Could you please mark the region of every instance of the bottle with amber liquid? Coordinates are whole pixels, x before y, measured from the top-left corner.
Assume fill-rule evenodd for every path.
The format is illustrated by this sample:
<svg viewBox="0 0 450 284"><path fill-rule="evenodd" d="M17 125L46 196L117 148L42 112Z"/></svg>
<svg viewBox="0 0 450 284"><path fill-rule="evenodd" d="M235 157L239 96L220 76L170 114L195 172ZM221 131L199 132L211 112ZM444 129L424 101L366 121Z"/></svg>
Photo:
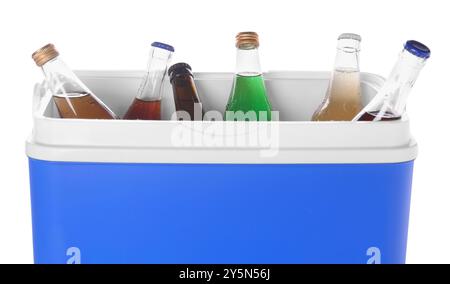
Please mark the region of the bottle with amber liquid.
<svg viewBox="0 0 450 284"><path fill-rule="evenodd" d="M412 88L420 72L424 66L431 53L429 48L418 41L411 40L406 42L397 62L394 67L390 75L383 86L377 94L371 101L352 121L383 121L400 120L405 112L407 99Z"/></svg>
<svg viewBox="0 0 450 284"><path fill-rule="evenodd" d="M161 102L164 83L167 72L167 68L172 56L174 49L172 46L164 43L154 42L151 45L150 55L146 74L143 79L137 95L124 116L123 119L132 120L161 120Z"/></svg>
<svg viewBox="0 0 450 284"><path fill-rule="evenodd" d="M356 114L360 112L362 107L361 102L359 58L361 36L356 34L347 33L339 35L334 69L332 75L326 95L323 102L315 112L311 121L350 121L354 118Z"/></svg>
<svg viewBox="0 0 450 284"><path fill-rule="evenodd" d="M180 120L202 120L203 113L203 109L197 91L195 84L191 66L186 63L178 63L170 66L168 73L173 90L177 119Z"/></svg>
<svg viewBox="0 0 450 284"><path fill-rule="evenodd" d="M231 92L226 108L225 119L229 121L269 121L272 119L271 114L271 105L268 98L264 80L261 69L258 50L259 44L259 37L257 33L253 32L241 32L236 37L236 46L237 50L236 57L236 71Z"/></svg>
<svg viewBox="0 0 450 284"><path fill-rule="evenodd" d="M62 118L85 119L116 119L117 117L105 104L90 91L74 73L59 57L59 53L53 44L48 44L32 54L32 58L39 67L41 67L45 76L46 85L52 95L60 116Z"/></svg>

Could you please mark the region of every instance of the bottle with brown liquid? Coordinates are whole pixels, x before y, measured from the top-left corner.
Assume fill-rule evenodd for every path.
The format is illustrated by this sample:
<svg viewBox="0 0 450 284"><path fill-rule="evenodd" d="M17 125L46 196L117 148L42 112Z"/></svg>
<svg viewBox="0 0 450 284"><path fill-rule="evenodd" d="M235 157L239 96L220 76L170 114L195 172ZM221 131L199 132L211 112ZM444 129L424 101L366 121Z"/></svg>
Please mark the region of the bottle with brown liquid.
<svg viewBox="0 0 450 284"><path fill-rule="evenodd" d="M61 118L90 119L116 119L117 117L102 101L95 96L67 66L59 57L59 53L51 43L32 53L32 57L38 66L41 67L45 75L47 87L53 95L53 99L56 105Z"/></svg>
<svg viewBox="0 0 450 284"><path fill-rule="evenodd" d="M186 63L178 63L171 66L168 72L173 90L177 119L180 120L202 120L203 113L203 109L197 91L194 80L191 66Z"/></svg>
<svg viewBox="0 0 450 284"><path fill-rule="evenodd" d="M388 121L401 119L405 112L407 99L410 92L420 72L424 66L431 53L429 48L420 42L411 40L406 42L397 62L390 75L381 89L368 105L352 120L355 121Z"/></svg>
<svg viewBox="0 0 450 284"><path fill-rule="evenodd" d="M150 56L146 75L143 79L137 95L136 97L130 106L123 119L134 120L161 120L161 103L164 80L165 80L168 65L175 49L170 45L158 42L155 42L151 44Z"/></svg>
<svg viewBox="0 0 450 284"><path fill-rule="evenodd" d="M312 117L312 121L351 121L357 113L361 110L360 80L359 61L359 54L361 37L356 34L345 33L340 35L338 39L338 44L334 68L325 99Z"/></svg>

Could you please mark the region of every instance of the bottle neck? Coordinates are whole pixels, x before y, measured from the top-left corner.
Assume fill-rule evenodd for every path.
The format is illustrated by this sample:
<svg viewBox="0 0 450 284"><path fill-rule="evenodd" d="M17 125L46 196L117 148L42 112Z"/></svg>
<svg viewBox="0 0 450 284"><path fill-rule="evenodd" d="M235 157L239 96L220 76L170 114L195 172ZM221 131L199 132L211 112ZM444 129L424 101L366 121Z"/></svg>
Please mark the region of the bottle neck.
<svg viewBox="0 0 450 284"><path fill-rule="evenodd" d="M351 103L356 106L360 104L360 85L359 62L359 41L348 39L341 39L338 43L333 73L328 90L328 98L331 103L337 103L337 105L341 106L345 103L347 105Z"/></svg>
<svg viewBox="0 0 450 284"><path fill-rule="evenodd" d="M258 76L262 74L260 63L258 50L257 48L249 49L243 49L237 48L236 65L236 74L242 76Z"/></svg>
<svg viewBox="0 0 450 284"><path fill-rule="evenodd" d="M83 94L91 93L88 89L68 66L58 57L57 57L45 63L42 67L42 70L45 76L48 89L51 91L54 96L75 96Z"/></svg>
<svg viewBox="0 0 450 284"><path fill-rule="evenodd" d="M185 69L187 70L178 70L171 73L169 77L171 83L176 83L175 81L179 82L180 81L188 81L193 80L193 75L192 71Z"/></svg>
<svg viewBox="0 0 450 284"><path fill-rule="evenodd" d="M398 60L385 83L383 87L379 92L377 96L381 96L384 102L383 111L389 111L395 116L402 116L405 110L408 97L409 97L410 91L425 64L426 59L418 57L405 50L400 55Z"/></svg>
<svg viewBox="0 0 450 284"><path fill-rule="evenodd" d="M335 70L351 72L359 72L359 41L348 39L339 40L336 55L334 68Z"/></svg>
<svg viewBox="0 0 450 284"><path fill-rule="evenodd" d="M147 72L144 78L138 91L137 98L143 100L148 101L161 100L164 81L166 76L167 70L168 65L172 56L172 52L164 49L152 47L150 52L150 56L147 68Z"/></svg>

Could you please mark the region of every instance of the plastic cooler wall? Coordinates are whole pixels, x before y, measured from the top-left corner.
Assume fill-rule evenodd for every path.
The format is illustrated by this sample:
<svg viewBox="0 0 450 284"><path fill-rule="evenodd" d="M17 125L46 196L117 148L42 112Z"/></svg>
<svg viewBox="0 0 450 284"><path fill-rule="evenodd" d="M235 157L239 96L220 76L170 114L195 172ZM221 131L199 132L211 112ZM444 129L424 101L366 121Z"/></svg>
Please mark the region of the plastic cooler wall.
<svg viewBox="0 0 450 284"><path fill-rule="evenodd" d="M267 263L404 263L405 257L413 162L390 164L295 164L273 165L254 164L250 165L228 164L140 164L52 162L30 159L30 167L35 263Z"/></svg>

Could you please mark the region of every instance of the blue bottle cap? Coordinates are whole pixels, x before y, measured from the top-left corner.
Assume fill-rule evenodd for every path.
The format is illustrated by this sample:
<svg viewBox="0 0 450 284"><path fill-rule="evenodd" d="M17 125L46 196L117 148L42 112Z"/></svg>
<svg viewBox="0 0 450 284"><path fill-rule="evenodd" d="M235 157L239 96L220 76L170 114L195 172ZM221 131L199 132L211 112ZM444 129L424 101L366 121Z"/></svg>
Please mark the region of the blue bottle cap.
<svg viewBox="0 0 450 284"><path fill-rule="evenodd" d="M167 50L173 52L174 52L174 47L170 45L164 43L158 42L153 42L151 45L151 46Z"/></svg>
<svg viewBox="0 0 450 284"><path fill-rule="evenodd" d="M417 41L413 40L410 40L406 42L404 47L407 51L416 56L421 58L428 59L430 56L431 52L429 48L425 45Z"/></svg>

